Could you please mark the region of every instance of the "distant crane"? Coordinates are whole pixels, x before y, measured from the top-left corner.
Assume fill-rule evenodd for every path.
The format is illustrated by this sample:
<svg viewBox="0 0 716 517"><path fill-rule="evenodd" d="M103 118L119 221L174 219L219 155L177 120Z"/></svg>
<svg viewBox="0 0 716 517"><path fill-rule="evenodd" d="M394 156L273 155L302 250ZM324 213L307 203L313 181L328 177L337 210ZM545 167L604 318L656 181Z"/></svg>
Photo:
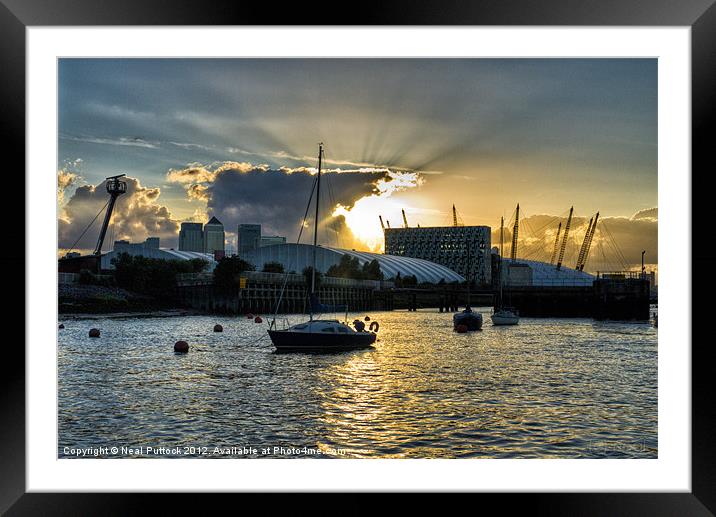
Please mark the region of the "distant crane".
<svg viewBox="0 0 716 517"><path fill-rule="evenodd" d="M406 215L404 209L401 209L403 221L404 223L404 228L408 228L409 227Z"/></svg>
<svg viewBox="0 0 716 517"><path fill-rule="evenodd" d="M565 252L569 231L571 224L573 212L573 205L570 209L568 218L565 227L563 239L560 249L556 269L560 271Z"/></svg>
<svg viewBox="0 0 716 517"><path fill-rule="evenodd" d="M594 218L594 221L591 227L591 232L590 230L589 236L583 258L577 269L582 272L587 260L593 239L596 229L597 222L599 217L599 212L597 212Z"/></svg>
<svg viewBox="0 0 716 517"><path fill-rule="evenodd" d="M127 182L118 179L126 176L124 173L119 175L106 178L106 190L110 195L110 199L108 204L96 247L94 251L94 256L100 256L104 240L116 200L122 194L126 193L127 187Z"/></svg>
<svg viewBox="0 0 716 517"><path fill-rule="evenodd" d="M452 208L453 222L453 226L455 227L460 226L464 226L464 224L460 222L459 223L457 211L455 205L453 204Z"/></svg>
<svg viewBox="0 0 716 517"><path fill-rule="evenodd" d="M519 202L516 208L515 223L513 229L512 241L511 252L511 257L510 257L512 261L516 260L517 256L517 246L519 226Z"/></svg>
<svg viewBox="0 0 716 517"><path fill-rule="evenodd" d="M593 218L590 218L587 229L584 236L584 239L579 251L575 268L577 270L579 270L580 265L584 257L584 253L585 253L590 233L593 222Z"/></svg>
<svg viewBox="0 0 716 517"><path fill-rule="evenodd" d="M385 230L385 226L381 215L379 215L380 224L382 229Z"/></svg>
<svg viewBox="0 0 716 517"><path fill-rule="evenodd" d="M559 248L559 239L561 231L562 224L560 220L558 227L558 230L556 236L553 250L550 261L550 265L553 265Z"/></svg>
<svg viewBox="0 0 716 517"><path fill-rule="evenodd" d="M386 225L389 230L391 228L389 220L386 220Z"/></svg>

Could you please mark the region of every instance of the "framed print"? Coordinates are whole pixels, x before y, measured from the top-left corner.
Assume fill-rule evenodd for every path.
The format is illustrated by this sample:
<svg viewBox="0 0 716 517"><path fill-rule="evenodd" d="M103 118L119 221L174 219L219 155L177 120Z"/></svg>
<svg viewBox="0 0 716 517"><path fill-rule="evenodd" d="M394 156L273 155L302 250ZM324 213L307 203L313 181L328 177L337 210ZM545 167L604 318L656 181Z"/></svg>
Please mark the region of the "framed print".
<svg viewBox="0 0 716 517"><path fill-rule="evenodd" d="M5 137L25 171L24 233L26 254L5 259L8 270L26 272L25 351L9 350L4 406L3 510L15 515L73 504L89 512L127 512L129 494L81 496L72 492L532 492L521 499L532 507L563 514L631 512L709 514L713 509L713 413L708 382L709 352L691 324L705 320L706 302L692 295L708 291L713 260L705 239L708 217L691 209L709 205L706 169L713 161L708 138L713 116L715 8L708 2L600 5L548 2L539 7L511 1L497 7L426 4L363 10L351 24L316 23L304 16L189 2L97 5L10 1L2 7Z"/></svg>

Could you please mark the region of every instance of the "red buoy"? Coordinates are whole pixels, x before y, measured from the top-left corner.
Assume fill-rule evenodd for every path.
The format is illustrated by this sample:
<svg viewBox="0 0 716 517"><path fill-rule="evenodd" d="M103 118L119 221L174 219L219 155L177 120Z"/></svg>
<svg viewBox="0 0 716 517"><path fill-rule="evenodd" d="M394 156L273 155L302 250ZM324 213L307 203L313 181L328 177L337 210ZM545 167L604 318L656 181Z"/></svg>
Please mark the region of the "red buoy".
<svg viewBox="0 0 716 517"><path fill-rule="evenodd" d="M189 350L189 346L187 342L182 340L178 341L174 344L174 351L180 353L187 353Z"/></svg>
<svg viewBox="0 0 716 517"><path fill-rule="evenodd" d="M89 337L97 338L100 337L100 330L96 328L92 328L89 332Z"/></svg>
<svg viewBox="0 0 716 517"><path fill-rule="evenodd" d="M260 316L256 316L254 319L254 322L257 323L262 323L263 320L262 319Z"/></svg>
<svg viewBox="0 0 716 517"><path fill-rule="evenodd" d="M214 332L223 332L223 328L222 325L218 324L217 323L214 327Z"/></svg>
<svg viewBox="0 0 716 517"><path fill-rule="evenodd" d="M458 333L465 333L468 331L468 327L467 326L463 324L460 324L456 326L455 329Z"/></svg>

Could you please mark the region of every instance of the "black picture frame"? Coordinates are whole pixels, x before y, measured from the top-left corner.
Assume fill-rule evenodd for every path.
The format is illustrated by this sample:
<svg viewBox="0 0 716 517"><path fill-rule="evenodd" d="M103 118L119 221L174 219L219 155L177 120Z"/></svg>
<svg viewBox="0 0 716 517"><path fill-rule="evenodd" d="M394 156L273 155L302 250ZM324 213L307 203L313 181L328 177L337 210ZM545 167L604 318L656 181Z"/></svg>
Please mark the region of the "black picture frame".
<svg viewBox="0 0 716 517"><path fill-rule="evenodd" d="M280 4L235 1L157 0L0 0L0 102L7 161L17 170L25 170L25 28L35 25L282 25L286 24L369 25L522 25L691 26L692 43L692 242L692 272L714 270L716 254L700 240L707 236L709 219L698 208L710 206L715 161L712 140L716 91L716 7L713 0L539 0L494 0L478 2L458 2L454 0L410 2L404 1L358 4L342 13L336 3ZM692 284L693 335L692 358L692 493L655 493L527 494L479 495L497 504L524 505L533 513L576 515L710 515L716 512L716 458L712 371L710 339L697 340L697 327L709 318L705 294L714 292L712 273ZM76 515L124 515L148 508L145 494L25 494L25 354L23 348L6 343L2 361L0 446L0 511L9 515L39 514ZM321 508L340 508L343 514L373 513L372 505L359 495L322 495ZM28 273L21 251L27 238L24 226L15 223L6 235L19 250L0 259L5 271ZM186 511L195 503L192 496L160 495L166 513L170 504L180 504ZM9 323L21 321L24 304L18 302L19 293L6 308ZM402 506L402 513L423 507L423 497L415 495ZM269 505L282 504L297 506L295 495L284 499L272 494ZM460 505L475 505L456 495L450 502ZM663 343L659 345L689 347L691 343ZM265 494L262 501L255 497L251 504L267 504ZM673 171L688 181L688 171ZM15 201L23 204L23 196L14 196ZM225 497L213 499L225 505ZM25 292L19 284L14 293ZM21 205L15 213L25 213Z"/></svg>

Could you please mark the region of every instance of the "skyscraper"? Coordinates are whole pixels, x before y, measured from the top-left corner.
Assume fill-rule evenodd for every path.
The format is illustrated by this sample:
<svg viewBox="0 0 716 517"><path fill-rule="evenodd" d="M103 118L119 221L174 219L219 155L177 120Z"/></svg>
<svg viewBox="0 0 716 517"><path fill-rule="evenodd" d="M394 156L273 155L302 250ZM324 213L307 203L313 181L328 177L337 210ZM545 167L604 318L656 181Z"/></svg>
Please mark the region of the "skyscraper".
<svg viewBox="0 0 716 517"><path fill-rule="evenodd" d="M179 243L178 247L179 251L183 251L204 252L204 242L202 224L193 222L183 222L181 225L179 237Z"/></svg>
<svg viewBox="0 0 716 517"><path fill-rule="evenodd" d="M204 226L203 236L204 246L204 252L213 254L216 251L225 252L225 234L223 225L216 217L212 217L210 221Z"/></svg>
<svg viewBox="0 0 716 517"><path fill-rule="evenodd" d="M261 224L239 224L237 236L237 247L239 256L242 256L247 253L259 248L261 244Z"/></svg>

